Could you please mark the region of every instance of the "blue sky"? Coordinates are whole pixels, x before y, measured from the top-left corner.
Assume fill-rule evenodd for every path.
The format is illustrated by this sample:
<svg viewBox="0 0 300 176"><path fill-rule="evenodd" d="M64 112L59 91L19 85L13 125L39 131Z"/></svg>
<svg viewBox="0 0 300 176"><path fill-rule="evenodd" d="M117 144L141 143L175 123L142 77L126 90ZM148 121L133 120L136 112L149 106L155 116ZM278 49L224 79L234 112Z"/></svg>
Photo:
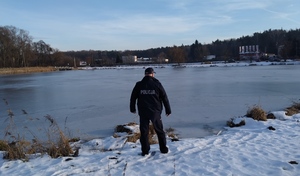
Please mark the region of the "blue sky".
<svg viewBox="0 0 300 176"><path fill-rule="evenodd" d="M33 37L33 41L43 40L52 47L61 51L76 50L140 50L177 45L190 45L197 40L203 44L207 44L218 39L222 40L227 39L236 38L247 35L251 35L255 32L262 32L269 29L299 29L300 25L300 0L101 0L51 0L47 1L39 0L0 0L0 26L11 25L29 32L29 35Z"/></svg>

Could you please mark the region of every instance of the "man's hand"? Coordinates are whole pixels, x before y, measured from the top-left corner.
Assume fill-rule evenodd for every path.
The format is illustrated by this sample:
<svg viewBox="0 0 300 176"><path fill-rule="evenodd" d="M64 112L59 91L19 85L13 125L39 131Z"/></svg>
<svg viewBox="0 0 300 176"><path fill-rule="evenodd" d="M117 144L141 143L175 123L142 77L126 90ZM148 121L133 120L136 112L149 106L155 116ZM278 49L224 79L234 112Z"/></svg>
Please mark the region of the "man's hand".
<svg viewBox="0 0 300 176"><path fill-rule="evenodd" d="M171 115L170 114L166 114L167 117Z"/></svg>

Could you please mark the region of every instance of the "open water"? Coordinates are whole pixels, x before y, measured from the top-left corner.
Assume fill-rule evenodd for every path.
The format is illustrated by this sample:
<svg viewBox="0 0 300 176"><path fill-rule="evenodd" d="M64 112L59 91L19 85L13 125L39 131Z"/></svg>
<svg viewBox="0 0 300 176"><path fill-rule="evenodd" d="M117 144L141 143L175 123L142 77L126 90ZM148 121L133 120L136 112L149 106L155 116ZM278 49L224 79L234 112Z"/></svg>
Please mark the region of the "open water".
<svg viewBox="0 0 300 176"><path fill-rule="evenodd" d="M144 71L143 67L132 68L132 67L125 68L69 71L0 76L0 115L1 127L0 136L3 137L8 123L8 108L14 113L14 121L20 133L30 135L30 131L37 135L41 132L45 132L49 124L43 116L49 115L57 120L62 129L67 131L73 137L79 136L83 138L104 137L112 135L115 126L126 123L139 121L137 115L129 113L129 100L132 89L136 82L142 79ZM274 65L272 66L216 67L188 67L184 68L164 67L155 67L156 78L160 80L168 95L172 110L171 116L167 117L162 113L164 128L174 128L181 138L196 137L203 137L215 134L225 126L227 120L231 118L245 115L248 109L254 105L260 105L266 112L282 110L290 105L295 101L299 101L300 95L300 65Z"/></svg>

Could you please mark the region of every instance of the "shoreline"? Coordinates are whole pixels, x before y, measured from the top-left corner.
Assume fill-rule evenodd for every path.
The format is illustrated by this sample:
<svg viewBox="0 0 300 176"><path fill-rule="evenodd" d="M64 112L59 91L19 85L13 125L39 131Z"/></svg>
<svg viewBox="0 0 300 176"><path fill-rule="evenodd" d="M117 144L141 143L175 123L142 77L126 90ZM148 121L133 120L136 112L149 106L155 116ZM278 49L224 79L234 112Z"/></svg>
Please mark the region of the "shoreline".
<svg viewBox="0 0 300 176"><path fill-rule="evenodd" d="M209 64L197 63L183 63L179 66L175 66L171 64L161 64L139 65L131 66L133 65L119 66L114 66L92 67L81 67L77 68L69 67L55 67L51 66L45 67L30 67L8 68L0 68L0 75L4 75L23 74L37 73L44 72L62 71L69 70L91 70L106 69L110 69L131 68L145 68L145 66L162 67L168 66L175 67L216 67L237 66L257 66L278 65L300 65L300 61L288 61L286 62L252 62L254 63L244 62L227 63L217 62L213 62Z"/></svg>
<svg viewBox="0 0 300 176"><path fill-rule="evenodd" d="M6 75L23 74L35 73L42 72L48 72L57 71L58 69L54 67L23 67L21 68L0 68L0 75Z"/></svg>
<svg viewBox="0 0 300 176"><path fill-rule="evenodd" d="M143 157L136 153L140 153L140 143L128 142L125 136L101 138L97 138L86 141L81 140L72 142L71 145L74 154L67 156L61 156L56 158L46 153L32 154L28 155L28 160L21 159L15 160L0 159L2 165L0 172L4 175L34 175L41 172L45 175L83 175L88 174L103 175L161 175L197 175L202 172L205 175L258 175L276 175L274 176L289 175L293 176L299 175L300 170L299 163L299 150L297 140L300 136L300 128L294 128L299 126L300 114L296 114L292 116L286 116L282 110L275 113L276 119L271 119L267 121L259 121L249 118L239 118L240 121L244 120L246 125L241 127L233 128L229 128L222 133L217 135L199 139L195 138L183 139L171 142L168 137L168 147L171 151L166 154L161 154L158 143L151 145L151 155ZM157 169L150 171L149 167ZM0 153L4 155L5 151L1 151ZM194 162L200 160L200 162Z"/></svg>

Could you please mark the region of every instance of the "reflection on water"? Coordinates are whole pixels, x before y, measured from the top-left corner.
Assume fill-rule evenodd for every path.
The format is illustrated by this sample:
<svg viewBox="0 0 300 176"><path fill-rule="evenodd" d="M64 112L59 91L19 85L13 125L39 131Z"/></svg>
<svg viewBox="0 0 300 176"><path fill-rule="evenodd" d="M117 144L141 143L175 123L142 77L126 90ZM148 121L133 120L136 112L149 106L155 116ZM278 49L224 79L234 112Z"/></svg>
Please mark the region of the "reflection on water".
<svg viewBox="0 0 300 176"><path fill-rule="evenodd" d="M140 68L134 69L122 69L88 70L18 75L0 76L0 98L7 100L9 106L5 105L4 101L0 103L0 120L4 121L7 117L7 109L11 109L14 113L17 124L42 130L46 128L44 116L48 114L57 119L64 129L65 125L73 135L102 137L111 135L115 126L121 124L133 121L139 122L137 116L129 112L129 98L135 82L141 80L144 70ZM300 81L298 78L300 65L283 65L278 66L234 67L192 68L156 68L156 76L163 84L168 94L172 109L172 115L168 117L163 116L165 128L171 127L176 129L181 137L202 137L219 131L230 118L244 115L249 107L258 104L266 111L280 110L299 100ZM5 128L5 123L1 123L1 129ZM22 114L24 109L28 114ZM3 130L0 134L3 136Z"/></svg>

